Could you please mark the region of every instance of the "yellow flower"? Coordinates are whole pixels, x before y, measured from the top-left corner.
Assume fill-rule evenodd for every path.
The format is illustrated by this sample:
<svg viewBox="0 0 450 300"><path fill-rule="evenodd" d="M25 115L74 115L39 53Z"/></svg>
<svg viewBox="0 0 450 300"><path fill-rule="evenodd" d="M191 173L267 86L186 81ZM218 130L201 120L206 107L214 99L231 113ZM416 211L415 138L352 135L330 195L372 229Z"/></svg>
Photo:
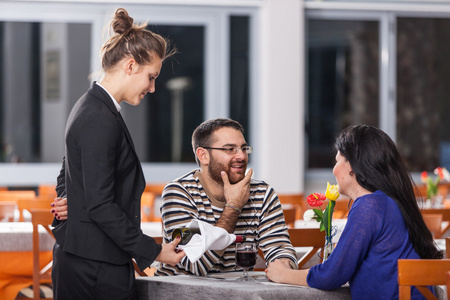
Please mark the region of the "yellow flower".
<svg viewBox="0 0 450 300"><path fill-rule="evenodd" d="M326 198L332 201L335 201L339 198L338 185L330 185L328 181L327 184L326 194Z"/></svg>

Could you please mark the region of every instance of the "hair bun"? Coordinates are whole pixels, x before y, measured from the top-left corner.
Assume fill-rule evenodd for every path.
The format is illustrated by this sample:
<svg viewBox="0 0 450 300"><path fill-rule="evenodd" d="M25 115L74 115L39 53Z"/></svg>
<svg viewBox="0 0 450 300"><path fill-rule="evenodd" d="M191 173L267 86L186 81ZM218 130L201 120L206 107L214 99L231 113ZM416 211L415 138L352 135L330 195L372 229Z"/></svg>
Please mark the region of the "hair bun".
<svg viewBox="0 0 450 300"><path fill-rule="evenodd" d="M124 9L120 8L116 10L113 21L112 20L111 26L113 31L118 34L123 34L125 35L133 29L134 20L133 18L129 16L128 12Z"/></svg>

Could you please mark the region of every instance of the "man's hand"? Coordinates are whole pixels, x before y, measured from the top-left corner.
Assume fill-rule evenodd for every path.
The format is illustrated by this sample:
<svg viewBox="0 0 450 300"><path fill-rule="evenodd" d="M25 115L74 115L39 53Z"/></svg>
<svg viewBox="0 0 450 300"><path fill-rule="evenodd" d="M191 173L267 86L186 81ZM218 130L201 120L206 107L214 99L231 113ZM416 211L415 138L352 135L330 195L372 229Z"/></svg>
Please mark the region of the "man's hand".
<svg viewBox="0 0 450 300"><path fill-rule="evenodd" d="M162 248L161 251L155 260L161 262L161 263L165 263L173 266L177 264L185 255L184 251L180 250L176 250L177 245L178 245L181 240L181 237L177 237L176 239L169 244L161 244Z"/></svg>
<svg viewBox="0 0 450 300"><path fill-rule="evenodd" d="M287 272L285 271L292 269L289 262L281 259L277 259L272 262L269 263L268 267L265 271L268 279L274 282L281 283L285 282L287 280L283 277L285 276Z"/></svg>
<svg viewBox="0 0 450 300"><path fill-rule="evenodd" d="M253 171L254 170L250 169L249 170L245 177L240 181L234 184L230 184L229 179L226 173L222 170L221 175L224 185L224 196L227 204L231 205L239 209L241 209L247 202L249 198L250 194L250 184Z"/></svg>
<svg viewBox="0 0 450 300"><path fill-rule="evenodd" d="M61 220L67 220L67 198L65 198L57 197L51 205L52 207L51 212L56 219Z"/></svg>

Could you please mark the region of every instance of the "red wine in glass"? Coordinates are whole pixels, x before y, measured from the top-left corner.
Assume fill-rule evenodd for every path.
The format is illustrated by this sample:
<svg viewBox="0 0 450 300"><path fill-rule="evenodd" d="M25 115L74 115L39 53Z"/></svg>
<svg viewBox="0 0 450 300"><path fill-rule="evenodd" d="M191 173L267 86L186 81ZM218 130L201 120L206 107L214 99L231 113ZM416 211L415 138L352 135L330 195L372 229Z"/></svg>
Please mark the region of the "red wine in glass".
<svg viewBox="0 0 450 300"><path fill-rule="evenodd" d="M257 252L253 251L237 251L236 254L236 264L241 267L244 268L249 268L253 267L256 263L257 257Z"/></svg>
<svg viewBox="0 0 450 300"><path fill-rule="evenodd" d="M236 243L236 265L244 269L242 277L236 279L240 281L244 281L255 280L248 276L248 270L256 264L257 256L257 249L255 243L251 242L247 242L243 243Z"/></svg>

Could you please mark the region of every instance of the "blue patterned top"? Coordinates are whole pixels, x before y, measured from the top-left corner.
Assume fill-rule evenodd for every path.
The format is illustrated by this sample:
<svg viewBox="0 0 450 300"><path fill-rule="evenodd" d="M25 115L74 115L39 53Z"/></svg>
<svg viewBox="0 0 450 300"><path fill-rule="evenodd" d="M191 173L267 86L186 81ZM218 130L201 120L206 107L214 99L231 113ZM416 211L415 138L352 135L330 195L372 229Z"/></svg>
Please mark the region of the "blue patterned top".
<svg viewBox="0 0 450 300"><path fill-rule="evenodd" d="M336 247L327 261L311 268L307 277L307 284L312 287L327 290L336 289L349 281L352 299L398 299L397 259L416 259L420 258L414 249L409 237L408 231L400 210L394 201L384 193L380 191L357 198L350 210L347 223L338 242ZM424 299L419 291L413 288L412 293L412 299Z"/></svg>

